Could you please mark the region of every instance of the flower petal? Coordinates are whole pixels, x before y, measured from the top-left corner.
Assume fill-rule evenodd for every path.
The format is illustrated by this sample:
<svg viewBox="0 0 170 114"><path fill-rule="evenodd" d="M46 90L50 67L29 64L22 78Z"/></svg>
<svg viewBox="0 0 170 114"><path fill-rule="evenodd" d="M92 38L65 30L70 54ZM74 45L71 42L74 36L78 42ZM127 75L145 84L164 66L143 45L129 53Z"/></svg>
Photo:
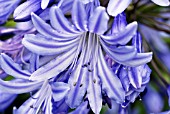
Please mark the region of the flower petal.
<svg viewBox="0 0 170 114"><path fill-rule="evenodd" d="M86 67L82 67L83 65L83 57L81 56L77 64L78 64L78 65L73 72L70 77L68 82L70 85L70 90L66 98L66 102L69 106L71 108L75 108L79 106L82 101L87 89L88 83L88 69Z"/></svg>
<svg viewBox="0 0 170 114"><path fill-rule="evenodd" d="M142 53L142 38L140 34L141 33L137 33L133 38L132 40L132 44L137 48L137 52Z"/></svg>
<svg viewBox="0 0 170 114"><path fill-rule="evenodd" d="M55 102L58 101L59 101L64 98L70 89L69 85L65 83L61 82L54 82L56 83L52 83L51 87L52 89L52 93L53 91L52 95Z"/></svg>
<svg viewBox="0 0 170 114"><path fill-rule="evenodd" d="M42 1L38 0L29 0L25 2L18 6L15 10L13 16L14 16L14 20L17 21L21 21L30 20L31 18L31 12L33 12L37 13L39 9L40 10L41 9L40 2Z"/></svg>
<svg viewBox="0 0 170 114"><path fill-rule="evenodd" d="M34 26L38 31L40 33L45 36L50 38L54 38L56 40L61 42L62 41L67 41L73 39L79 35L75 34L64 34L60 33L52 28L51 27L51 26L44 22L41 18L36 15L37 14L32 13L31 15L32 17L32 21L34 25Z"/></svg>
<svg viewBox="0 0 170 114"><path fill-rule="evenodd" d="M41 67L37 70L31 75L30 80L44 80L52 78L56 76L61 72L63 71L70 65L74 58L75 48L71 49L70 51L66 52L61 55L58 56L58 57L47 64Z"/></svg>
<svg viewBox="0 0 170 114"><path fill-rule="evenodd" d="M90 106L92 110L95 114L99 114L101 110L102 106L102 96L100 80L97 73L97 69L95 68L94 67L93 72L89 72L89 82L87 90L87 95L89 102Z"/></svg>
<svg viewBox="0 0 170 114"><path fill-rule="evenodd" d="M74 0L74 2L72 8L72 20L74 24L77 28L78 29L82 31L86 31L87 29L87 16L84 4L79 0Z"/></svg>
<svg viewBox="0 0 170 114"><path fill-rule="evenodd" d="M105 45L107 44L102 43L102 46L108 55L115 61L119 63L122 63L122 61L126 61L131 59L134 58L134 57L137 53L137 51L135 47L133 46L122 46L116 47L116 46L111 48L111 47Z"/></svg>
<svg viewBox="0 0 170 114"><path fill-rule="evenodd" d="M127 69L124 67L123 66L120 70L120 73L118 75L120 79L124 89L125 89L126 92L129 91L129 87L130 85L128 75Z"/></svg>
<svg viewBox="0 0 170 114"><path fill-rule="evenodd" d="M128 43L136 33L137 29L137 22L131 22L133 23L128 24L125 28L118 32L119 33L108 35L102 35L101 38L107 43L111 45L116 45L117 44L124 45Z"/></svg>
<svg viewBox="0 0 170 114"><path fill-rule="evenodd" d="M3 22L7 21L8 18L15 9L21 0L0 0L0 24L5 23Z"/></svg>
<svg viewBox="0 0 170 114"><path fill-rule="evenodd" d="M30 78L28 77L32 74L31 73L25 70L22 70L20 65L16 63L7 55L3 53L1 55L0 61L2 69L8 74L15 77L15 78L28 79Z"/></svg>
<svg viewBox="0 0 170 114"><path fill-rule="evenodd" d="M141 88L142 82L142 74L141 76L142 72L143 66L137 66L139 67L134 67L130 68L130 67L127 68L128 72L128 75L130 83L132 84L134 88Z"/></svg>
<svg viewBox="0 0 170 114"><path fill-rule="evenodd" d="M105 8L100 6L96 8L91 16L90 15L89 21L88 28L89 26L89 31L95 33L99 34L100 35L105 33L108 28L108 23L109 17L107 13L106 12Z"/></svg>
<svg viewBox="0 0 170 114"><path fill-rule="evenodd" d="M108 67L104 58L101 48L100 47L99 53L99 57L97 66L98 68L99 73L98 74L101 80L102 84L102 90L105 91L109 98L113 99L114 100L119 103L123 103L125 99L125 92L119 79L111 70L112 69Z"/></svg>
<svg viewBox="0 0 170 114"><path fill-rule="evenodd" d="M79 31L74 28L73 27L71 24L64 15L62 11L59 7L54 6L54 8L53 6L50 10L50 18L51 24L56 30L67 33L67 34L72 33L81 33Z"/></svg>
<svg viewBox="0 0 170 114"><path fill-rule="evenodd" d="M114 16L119 15L117 14L121 13L128 7L132 0L110 0L108 4L107 10L109 14L109 15Z"/></svg>
<svg viewBox="0 0 170 114"><path fill-rule="evenodd" d="M68 114L88 114L90 110L88 107L88 101L83 101L85 102L82 102L80 106L76 108L77 109L73 111Z"/></svg>
<svg viewBox="0 0 170 114"><path fill-rule="evenodd" d="M17 96L16 94L12 94L6 93L1 92L1 89L0 92L0 97L1 95L0 104L0 112L4 111L15 99Z"/></svg>
<svg viewBox="0 0 170 114"><path fill-rule="evenodd" d="M153 53L151 52L147 52L149 53L137 53L137 55L133 58L127 61L122 62L122 64L126 65L127 66L135 67L138 66L143 65L151 61L152 59L152 57Z"/></svg>
<svg viewBox="0 0 170 114"><path fill-rule="evenodd" d="M75 46L79 43L77 41L78 39L79 38L75 39L65 42L59 42L55 40L47 38L44 37L44 36L29 34L27 34L22 41L22 43L26 48L34 53L41 55L53 55L62 53L68 51L72 48L77 47Z"/></svg>
<svg viewBox="0 0 170 114"><path fill-rule="evenodd" d="M126 16L126 15L123 11L123 13L117 15L114 19L114 21L112 25L111 32L113 34L120 32L120 31L124 30L127 25Z"/></svg>
<svg viewBox="0 0 170 114"><path fill-rule="evenodd" d="M42 9L46 9L51 0L41 0L41 7Z"/></svg>
<svg viewBox="0 0 170 114"><path fill-rule="evenodd" d="M2 92L10 93L14 94L18 94L30 92L35 90L39 88L41 88L39 87L43 84L40 82L35 82L37 81L33 82L27 81L19 79L17 79L10 81L4 81L0 79L0 87Z"/></svg>
<svg viewBox="0 0 170 114"><path fill-rule="evenodd" d="M170 5L170 1L168 0L150 0L152 1L156 4L162 6L169 6Z"/></svg>

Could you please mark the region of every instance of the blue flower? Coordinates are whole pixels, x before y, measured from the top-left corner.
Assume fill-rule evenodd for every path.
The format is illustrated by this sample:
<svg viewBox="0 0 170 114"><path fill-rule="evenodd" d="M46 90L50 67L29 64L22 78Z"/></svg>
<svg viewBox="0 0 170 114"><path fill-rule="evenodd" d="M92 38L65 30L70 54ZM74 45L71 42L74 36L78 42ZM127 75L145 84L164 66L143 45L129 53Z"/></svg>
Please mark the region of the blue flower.
<svg viewBox="0 0 170 114"><path fill-rule="evenodd" d="M98 6L92 2L88 4L84 4L78 0L75 0L73 4L72 11L72 23L66 18L60 8L56 6L50 9L50 20L51 26L46 23L38 16L32 13L32 20L33 24L37 30L40 34L35 35L31 34L26 35L22 42L26 48L35 53L39 55L58 55L55 59L45 65L41 67L31 74L30 80L37 81L50 79L55 77L61 73L67 70L68 80L70 86L70 90L66 98L66 101L70 108L75 108L80 105L87 91L87 97L89 101L90 106L94 113L99 113L101 109L102 105L102 90L110 98L118 102L119 103L123 103L125 99L125 92L119 79L112 71L108 66L105 60L103 50L115 61L121 64L129 66L138 66L146 63L150 61L152 57L152 53L138 53L135 46L125 46L129 42L136 32L137 26L136 22L126 25L123 23L119 23L119 21L115 19L113 26L113 30L109 31L111 32L107 34L104 33L108 30L108 23L109 17L104 7ZM87 6L92 6L91 8Z"/></svg>
<svg viewBox="0 0 170 114"><path fill-rule="evenodd" d="M11 75L16 79L14 79L10 81L2 81L4 80L0 79L0 87L2 95L3 95L6 93L10 94L9 95L8 94L4 100L8 100L9 97L7 96L11 96L14 100L15 99L15 95L23 93L27 93L31 92L35 94L29 98L24 104L19 107L19 109L15 109L14 112L16 114L36 113L37 112L42 108L41 110L46 113L51 114L52 112L52 99L56 102L62 100L68 92L70 88L69 85L63 82L58 82L50 80L40 81L31 81L29 80L29 76L31 75L30 71L27 70L29 69L22 69L20 65L14 62L10 57L5 54L1 54L1 58L0 60L2 69L7 73L10 75ZM36 66L35 64L40 62L38 62L34 61L34 66ZM5 104L1 105L3 106L7 105ZM9 105L10 102L6 104Z"/></svg>

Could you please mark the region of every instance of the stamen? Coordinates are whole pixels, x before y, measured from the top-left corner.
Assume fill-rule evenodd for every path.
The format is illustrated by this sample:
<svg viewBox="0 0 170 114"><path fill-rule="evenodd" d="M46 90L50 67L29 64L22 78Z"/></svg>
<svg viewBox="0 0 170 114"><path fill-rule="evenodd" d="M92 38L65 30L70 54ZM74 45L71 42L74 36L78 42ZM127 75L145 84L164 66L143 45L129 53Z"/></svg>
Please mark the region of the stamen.
<svg viewBox="0 0 170 114"><path fill-rule="evenodd" d="M21 51L21 60L25 65L29 65L24 59L23 57L24 53L24 46Z"/></svg>
<svg viewBox="0 0 170 114"><path fill-rule="evenodd" d="M82 85L84 84L80 84L80 87L84 86Z"/></svg>
<svg viewBox="0 0 170 114"><path fill-rule="evenodd" d="M73 86L76 86L77 82L75 82L74 81Z"/></svg>
<svg viewBox="0 0 170 114"><path fill-rule="evenodd" d="M93 82L96 83L96 79L94 79Z"/></svg>

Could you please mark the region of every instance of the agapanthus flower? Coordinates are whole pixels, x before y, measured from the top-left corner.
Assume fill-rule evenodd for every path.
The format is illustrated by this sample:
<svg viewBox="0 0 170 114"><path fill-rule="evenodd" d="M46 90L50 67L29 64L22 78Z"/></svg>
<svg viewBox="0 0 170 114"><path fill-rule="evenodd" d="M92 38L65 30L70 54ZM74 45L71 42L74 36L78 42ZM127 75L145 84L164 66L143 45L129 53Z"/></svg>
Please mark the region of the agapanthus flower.
<svg viewBox="0 0 170 114"><path fill-rule="evenodd" d="M70 88L69 85L63 82L58 82L50 80L38 81L30 81L29 78L30 74L31 76L31 72L27 69L22 69L20 65L14 62L10 57L5 54L1 54L1 66L4 71L10 75L12 74L13 77L15 77L15 79L8 81L4 81L0 79L0 87L3 93L7 93L12 94L15 96L16 94L27 93L32 92L33 94L24 104L19 107L19 109L15 109L14 112L16 114L20 114L20 113L24 114L29 113L36 113L41 110L45 113L51 114L52 112L52 99L56 102L62 100L65 96ZM33 64L37 64L36 60L34 61L35 63ZM7 97L6 100L8 100ZM4 105L5 104L1 105L4 106ZM11 72L6 72L9 71Z"/></svg>
<svg viewBox="0 0 170 114"><path fill-rule="evenodd" d="M22 42L26 48L35 53L39 55L58 55L55 59L45 65L41 67L31 74L29 79L33 81L43 81L49 79L54 78L58 79L61 72L67 72L63 75L68 77L68 82L70 86L70 90L66 98L66 102L70 108L75 108L79 106L83 99L86 94L89 101L90 106L94 113L99 113L101 109L102 105L102 95L105 94L111 99L119 103L123 103L125 99L125 92L119 79L112 71L107 64L104 57L106 52L115 62L128 66L137 66L142 65L150 61L152 57L152 53L138 53L136 47L131 45L125 45L129 42L136 32L137 28L137 23L135 22L125 25L117 20L115 20L112 28L115 29L107 33L108 29L108 23L109 17L104 7L100 6L97 6L98 4L92 2L88 4L83 4L80 0L75 0L73 4L71 13L72 17L72 22L69 21L64 15L60 7L55 6L50 9L50 20L51 26L44 21L40 17L33 13L32 14L32 21L34 26L39 33L35 35L31 34L26 35Z"/></svg>
<svg viewBox="0 0 170 114"><path fill-rule="evenodd" d="M119 78L120 79L124 89L126 93L125 102L121 104L120 110L121 108L126 109L130 103L134 103L137 97L140 96L140 93L143 92L150 79L150 75L151 71L149 67L146 64L144 65L139 66L135 67L131 67L123 65L116 63L113 64L113 62L108 56L106 60L115 73ZM143 52L142 49L142 41L141 37L139 33L138 33L133 37L132 41L132 45L134 45L139 53Z"/></svg>

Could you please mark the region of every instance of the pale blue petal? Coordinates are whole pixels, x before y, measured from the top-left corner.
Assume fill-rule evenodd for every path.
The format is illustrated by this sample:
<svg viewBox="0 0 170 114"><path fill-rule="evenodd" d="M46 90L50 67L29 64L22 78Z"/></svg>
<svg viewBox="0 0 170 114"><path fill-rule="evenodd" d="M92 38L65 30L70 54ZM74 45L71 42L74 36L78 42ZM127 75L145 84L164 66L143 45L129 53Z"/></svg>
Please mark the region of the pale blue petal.
<svg viewBox="0 0 170 114"><path fill-rule="evenodd" d="M106 14L106 9L103 7L100 6L96 8L91 16L90 15L88 27L90 32L92 32L100 35L105 33L108 28L108 23L109 17L107 13Z"/></svg>
<svg viewBox="0 0 170 114"><path fill-rule="evenodd" d="M82 102L80 106L76 108L77 109L73 111L68 114L89 114L90 109L88 107L88 101L84 101L86 102Z"/></svg>
<svg viewBox="0 0 170 114"><path fill-rule="evenodd" d="M98 72L99 72L98 74L101 80L102 84L102 90L105 91L109 98L114 100L119 103L123 103L125 99L125 92L119 79L112 71L111 68L108 67L102 52L101 48L100 47L99 53L99 57L97 66L98 68Z"/></svg>
<svg viewBox="0 0 170 114"><path fill-rule="evenodd" d="M141 73L142 77L142 84L144 85L148 83L149 83L150 79L151 70L147 64L145 64L144 66L143 64L142 75Z"/></svg>
<svg viewBox="0 0 170 114"><path fill-rule="evenodd" d="M27 34L22 41L22 44L29 50L34 53L41 55L51 55L60 54L64 52L68 51L72 48L76 47L77 43L78 45L78 40L80 39L76 38L78 39L74 39L66 42L59 42L55 40L43 37L44 36L40 36L31 34Z"/></svg>
<svg viewBox="0 0 170 114"><path fill-rule="evenodd" d="M47 37L52 38L53 38L58 41L67 41L73 39L79 35L76 34L65 34L59 33L56 29L55 31L52 27L51 29L51 26L44 22L41 18L36 15L37 14L32 13L32 19L34 26L37 30L38 32Z"/></svg>
<svg viewBox="0 0 170 114"><path fill-rule="evenodd" d="M21 0L0 0L0 24L5 23L3 22L7 21L8 17L10 16L17 6Z"/></svg>
<svg viewBox="0 0 170 114"><path fill-rule="evenodd" d="M42 84L41 82L35 82L37 81L33 82L27 81L18 79L10 81L4 81L0 79L0 88L2 92L10 93L14 94L18 94L30 92L35 90L39 89Z"/></svg>
<svg viewBox="0 0 170 114"><path fill-rule="evenodd" d="M36 71L39 67L39 55L38 55L34 53L32 53L30 59L30 71L32 72Z"/></svg>
<svg viewBox="0 0 170 114"><path fill-rule="evenodd" d="M46 9L50 1L51 0L41 0L41 7L42 9Z"/></svg>
<svg viewBox="0 0 170 114"><path fill-rule="evenodd" d="M55 102L58 101L62 100L68 93L68 92L70 89L69 85L65 83L61 82L56 82L51 84L52 92L53 92L52 95Z"/></svg>
<svg viewBox="0 0 170 114"><path fill-rule="evenodd" d="M133 38L132 40L132 44L137 48L137 52L142 53L142 38L140 34L141 33L137 33Z"/></svg>
<svg viewBox="0 0 170 114"><path fill-rule="evenodd" d="M56 58L45 65L41 67L37 70L31 75L30 80L44 80L52 78L56 76L61 72L65 70L71 63L73 60L75 56L74 54L76 49L74 48L70 50L71 51L66 52L61 55L60 55Z"/></svg>
<svg viewBox="0 0 170 114"><path fill-rule="evenodd" d="M39 96L40 92L38 92L36 93L26 101L17 109L15 109L13 114L30 114L35 111L36 111L35 107L33 107L33 106L37 100L38 96Z"/></svg>
<svg viewBox="0 0 170 114"><path fill-rule="evenodd" d="M43 104L44 109L43 107L42 109L45 114L54 114L52 113L53 107L52 108L52 103L51 99L52 101L52 96L48 95L50 96L47 96Z"/></svg>
<svg viewBox="0 0 170 114"><path fill-rule="evenodd" d="M137 53L137 55L133 58L127 61L122 62L122 64L126 65L127 66L135 67L138 66L143 65L151 61L152 59L152 57L153 53L151 52L147 52L149 53Z"/></svg>
<svg viewBox="0 0 170 114"><path fill-rule="evenodd" d="M52 7L50 10L50 20L52 27L56 28L54 29L68 34L71 33L77 33L78 34L79 33L80 35L80 32L74 28L73 27L75 26L71 25L71 24L64 15L61 9L60 8L55 6L56 7Z"/></svg>
<svg viewBox="0 0 170 114"><path fill-rule="evenodd" d="M81 30L82 31L87 31L87 16L84 4L79 0L74 0L73 6L72 9L72 20L77 29Z"/></svg>
<svg viewBox="0 0 170 114"><path fill-rule="evenodd" d="M162 6L169 6L170 5L170 1L168 0L150 0L152 1L156 4Z"/></svg>
<svg viewBox="0 0 170 114"><path fill-rule="evenodd" d="M87 90L87 97L89 101L90 106L92 110L95 114L99 114L101 110L102 106L102 100L101 83L97 73L97 69L95 68L94 67L93 72L89 72L89 82Z"/></svg>
<svg viewBox="0 0 170 114"><path fill-rule="evenodd" d="M130 83L132 84L134 88L141 88L142 82L142 74L143 66L140 66L136 67L130 67L132 68L128 67L127 69L128 71L128 75Z"/></svg>
<svg viewBox="0 0 170 114"><path fill-rule="evenodd" d="M120 79L124 89L125 89L126 92L129 91L130 83L129 82L128 73L126 68L122 67L119 74L118 75Z"/></svg>
<svg viewBox="0 0 170 114"><path fill-rule="evenodd" d="M1 92L1 89L0 92L0 112L5 110L15 99L17 96L16 94L10 94Z"/></svg>
<svg viewBox="0 0 170 114"><path fill-rule="evenodd" d="M131 59L135 57L137 53L137 51L135 47L133 46L123 46L115 47L117 46L113 47L110 47L105 45L107 44L103 43L102 42L102 46L108 55L115 61L119 63L123 62L121 61L126 61Z"/></svg>
<svg viewBox="0 0 170 114"><path fill-rule="evenodd" d="M41 3L40 2L42 1L38 0L27 0L27 1L18 6L15 10L13 16L15 21L24 21L22 20L26 21L24 20L30 20L31 18L31 12L37 13L38 9L39 11L41 7L40 5Z"/></svg>
<svg viewBox="0 0 170 114"><path fill-rule="evenodd" d="M126 16L124 12L122 13L117 15L114 19L114 21L112 25L111 32L112 34L117 33L123 30L123 28L124 30L127 25Z"/></svg>
<svg viewBox="0 0 170 114"><path fill-rule="evenodd" d="M2 69L8 74L15 77L15 78L28 79L30 78L28 77L32 74L31 73L25 70L22 70L21 66L13 61L9 56L3 53L1 55L0 61Z"/></svg>
<svg viewBox="0 0 170 114"><path fill-rule="evenodd" d="M82 101L87 89L88 83L88 70L85 66L83 69L82 65L83 67L83 56L81 56L77 64L78 64L77 66L70 76L68 84L69 82L70 86L70 90L66 98L66 102L69 106L71 108L75 108L79 106Z"/></svg>
<svg viewBox="0 0 170 114"><path fill-rule="evenodd" d="M109 15L114 16L119 15L117 14L121 13L128 7L132 0L110 0L108 4L107 10L109 14Z"/></svg>
<svg viewBox="0 0 170 114"><path fill-rule="evenodd" d="M69 14L71 10L73 5L74 0L60 0L58 4L59 8L60 7L64 14L68 12Z"/></svg>
<svg viewBox="0 0 170 114"><path fill-rule="evenodd" d="M128 43L133 37L136 33L137 29L137 22L133 22L129 24L123 29L117 33L109 35L102 35L101 38L107 43L111 45L116 45L117 44L124 45Z"/></svg>

